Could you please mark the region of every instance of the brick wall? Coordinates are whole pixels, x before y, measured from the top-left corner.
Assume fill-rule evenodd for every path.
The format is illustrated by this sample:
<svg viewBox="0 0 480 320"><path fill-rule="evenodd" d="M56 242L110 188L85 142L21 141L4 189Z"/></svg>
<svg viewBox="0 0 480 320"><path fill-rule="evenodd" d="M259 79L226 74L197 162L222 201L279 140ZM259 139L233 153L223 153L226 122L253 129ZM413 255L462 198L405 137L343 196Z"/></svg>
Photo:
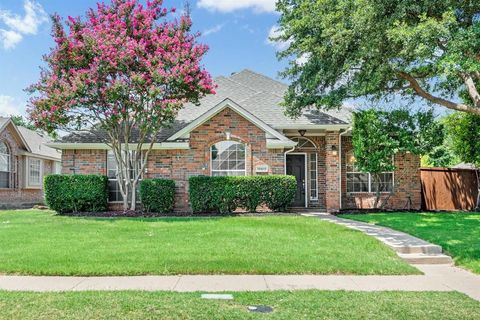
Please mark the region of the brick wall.
<svg viewBox="0 0 480 320"><path fill-rule="evenodd" d="M330 212L333 211L338 211L340 208L340 194L339 192L341 183L340 182L339 171L340 167L339 150L339 132L327 131L325 138L325 167L326 165L325 173L326 195L326 210Z"/></svg>
<svg viewBox="0 0 480 320"><path fill-rule="evenodd" d="M106 150L63 150L62 155L62 174L97 174L106 175L106 157L107 155Z"/></svg>
<svg viewBox="0 0 480 320"><path fill-rule="evenodd" d="M10 188L0 188L0 209L18 208L31 207L32 205L44 203L43 191L41 188L35 189L26 189L26 174L25 170L26 166L26 156L19 154L22 150L21 146L8 127L0 133L0 140L6 143L9 149L11 161ZM43 171L44 175L52 173L54 169L54 162L49 160L43 160Z"/></svg>
<svg viewBox="0 0 480 320"><path fill-rule="evenodd" d="M269 174L284 174L284 150L271 150L266 148L266 142L265 133L253 124L232 110L227 108L202 125L197 128L191 133L189 150L152 150L146 171L145 178L168 178L176 181L176 211L189 211L188 192L188 180L190 176L210 175L210 148L214 143L225 140L225 130L231 131L231 139L245 144L247 157L246 170L248 175L255 175L255 166L265 164L269 165ZM350 137L342 137L342 176L340 181L339 132L327 131L325 136L308 137L317 146L318 168L318 182L319 194L318 201L309 201L309 206L335 211L340 209L340 186L342 186L342 208L369 208L373 205L374 195L369 193L361 194L346 194L346 179L345 156L352 148ZM395 163L398 169L395 175L396 186L395 193L390 197L387 208L405 209L407 202L411 198L411 209L420 208L421 203L419 163L419 157L409 154L395 156ZM92 174L106 174L106 150L65 150L62 157L63 173Z"/></svg>
<svg viewBox="0 0 480 320"><path fill-rule="evenodd" d="M166 178L176 180L176 211L189 211L188 192L188 180L190 176L210 175L210 149L213 144L226 139L225 134L226 129L231 132L231 140L242 142L246 145L246 171L248 175L255 175L255 166L264 164L269 165L269 174L284 174L284 155L283 150L270 150L266 148L266 136L262 130L227 107L214 117L191 132L190 145L190 150L152 150L146 169L145 178ZM74 173L81 174L106 174L106 150L64 150L62 157L62 172L66 174Z"/></svg>
<svg viewBox="0 0 480 320"><path fill-rule="evenodd" d="M394 185L395 191L389 198L388 194L382 194L381 201L383 202L388 198L385 208L394 209L421 209L421 192L420 169L420 158L412 154L399 154L395 156L394 161L397 170L394 174ZM361 208L372 208L375 200L375 194L369 193L346 193L346 156L348 152L352 150L352 143L350 137L343 137L342 142L342 196L342 204L344 209ZM411 204L409 205L410 200Z"/></svg>

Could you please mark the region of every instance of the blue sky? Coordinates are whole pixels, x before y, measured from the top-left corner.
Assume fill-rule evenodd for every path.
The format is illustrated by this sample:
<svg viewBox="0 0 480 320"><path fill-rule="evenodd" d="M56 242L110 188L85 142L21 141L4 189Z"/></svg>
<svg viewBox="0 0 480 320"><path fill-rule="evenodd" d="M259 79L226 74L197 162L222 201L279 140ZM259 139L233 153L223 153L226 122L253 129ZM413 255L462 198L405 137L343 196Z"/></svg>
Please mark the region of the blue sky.
<svg viewBox="0 0 480 320"><path fill-rule="evenodd" d="M248 68L272 77L277 78L278 71L284 68L286 62L279 62L275 57L276 46L268 41L268 36L278 19L278 14L274 12L274 0L190 0L193 23L193 30L203 32L200 41L210 45L210 50L203 62L213 76L226 75ZM42 55L47 53L53 44L50 34L50 23L46 16L56 12L63 17L83 15L87 9L95 5L98 0L65 1L57 0L0 0L0 115L17 114L24 114L28 96L23 90L38 79L39 67L42 63ZM168 7L184 8L184 0L165 0L164 5Z"/></svg>

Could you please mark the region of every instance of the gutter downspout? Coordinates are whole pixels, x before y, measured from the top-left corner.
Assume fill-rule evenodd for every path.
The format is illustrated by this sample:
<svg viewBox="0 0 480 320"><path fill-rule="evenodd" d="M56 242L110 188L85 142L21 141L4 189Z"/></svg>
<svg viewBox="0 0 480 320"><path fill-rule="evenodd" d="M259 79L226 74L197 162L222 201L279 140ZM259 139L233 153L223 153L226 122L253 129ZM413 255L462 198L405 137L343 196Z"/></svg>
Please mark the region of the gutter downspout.
<svg viewBox="0 0 480 320"><path fill-rule="evenodd" d="M351 130L351 127L339 134L339 167L340 165L339 172L339 187L340 185L339 192L339 197L340 201L339 206L339 210L341 210L343 201L342 200L342 137Z"/></svg>
<svg viewBox="0 0 480 320"><path fill-rule="evenodd" d="M284 152L284 172L285 176L287 174L286 169L286 158L287 154L294 151L296 147L291 147L293 148Z"/></svg>

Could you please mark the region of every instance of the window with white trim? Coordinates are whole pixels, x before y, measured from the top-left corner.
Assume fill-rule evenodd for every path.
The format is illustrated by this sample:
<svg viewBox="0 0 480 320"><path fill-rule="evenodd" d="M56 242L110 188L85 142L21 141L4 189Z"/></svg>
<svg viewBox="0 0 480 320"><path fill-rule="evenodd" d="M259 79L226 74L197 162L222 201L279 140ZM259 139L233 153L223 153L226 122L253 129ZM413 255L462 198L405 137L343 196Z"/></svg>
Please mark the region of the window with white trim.
<svg viewBox="0 0 480 320"><path fill-rule="evenodd" d="M390 192L393 190L394 178L394 172L384 172L379 174L378 177L379 181L376 184L375 177L369 173L361 172L356 165L356 160L353 151L351 151L346 154L346 175L347 193L368 193L377 191L377 185L380 189L380 192Z"/></svg>
<svg viewBox="0 0 480 320"><path fill-rule="evenodd" d="M310 156L310 166L309 170L310 174L310 200L318 200L318 170L317 157L317 153L311 153Z"/></svg>
<svg viewBox="0 0 480 320"><path fill-rule="evenodd" d="M28 185L32 187L40 187L42 184L42 159L28 158Z"/></svg>
<svg viewBox="0 0 480 320"><path fill-rule="evenodd" d="M122 196L118 179L118 169L116 161L115 156L112 150L107 151L107 159L106 164L108 181L109 201L112 202L123 202L123 196ZM129 165L130 169L129 172L132 179L136 173L137 174L141 167L141 160L140 158L135 166L131 161ZM130 160L133 159L133 156L129 156ZM137 195L137 200L140 201L138 194ZM137 194L138 192L138 184L137 186ZM136 151L130 151L132 153Z"/></svg>
<svg viewBox="0 0 480 320"><path fill-rule="evenodd" d="M211 176L246 176L246 149L244 144L234 141L221 141L211 146Z"/></svg>
<svg viewBox="0 0 480 320"><path fill-rule="evenodd" d="M60 161L55 161L54 164L54 169L53 173L56 174L61 174L62 170L62 165Z"/></svg>
<svg viewBox="0 0 480 320"><path fill-rule="evenodd" d="M11 163L11 159L9 149L6 143L0 141L0 188L9 188L10 186Z"/></svg>

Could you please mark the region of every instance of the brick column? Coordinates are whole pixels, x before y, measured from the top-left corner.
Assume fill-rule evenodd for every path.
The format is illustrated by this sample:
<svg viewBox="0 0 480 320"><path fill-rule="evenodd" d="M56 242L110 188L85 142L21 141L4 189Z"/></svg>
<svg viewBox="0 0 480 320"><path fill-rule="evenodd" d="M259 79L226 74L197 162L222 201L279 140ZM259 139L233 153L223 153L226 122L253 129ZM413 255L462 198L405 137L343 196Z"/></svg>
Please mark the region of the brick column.
<svg viewBox="0 0 480 320"><path fill-rule="evenodd" d="M340 210L340 192L341 184L339 175L340 171L339 137L339 131L327 131L325 139L326 143L325 144L325 163L326 167L325 174L326 188L325 186L326 194L326 208L328 212L332 212Z"/></svg>

